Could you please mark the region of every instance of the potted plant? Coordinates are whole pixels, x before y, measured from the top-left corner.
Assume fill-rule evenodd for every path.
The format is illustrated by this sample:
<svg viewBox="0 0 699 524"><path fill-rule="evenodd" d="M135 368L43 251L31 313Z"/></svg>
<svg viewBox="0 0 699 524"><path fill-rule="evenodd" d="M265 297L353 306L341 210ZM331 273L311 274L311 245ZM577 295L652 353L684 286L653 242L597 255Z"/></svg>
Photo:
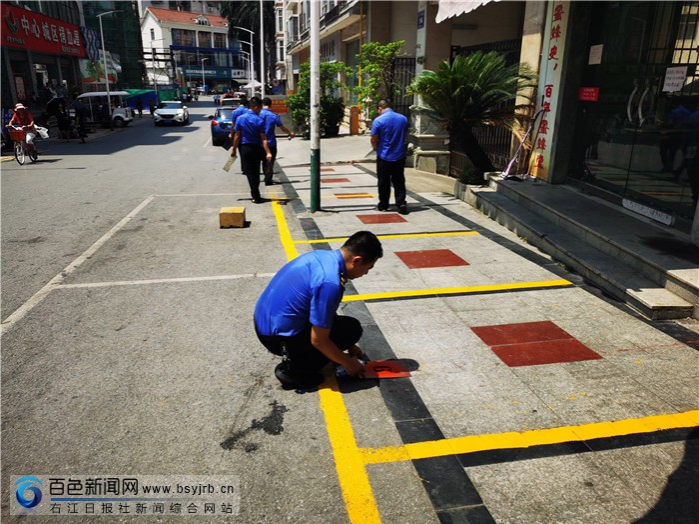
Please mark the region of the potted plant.
<svg viewBox="0 0 699 524"><path fill-rule="evenodd" d="M340 124L342 123L345 113L345 104L343 98L339 97L325 97L321 99L320 112L321 126L324 131L324 137L334 137L339 135Z"/></svg>
<svg viewBox="0 0 699 524"><path fill-rule="evenodd" d="M340 89L347 89L340 80L340 74L348 74L349 68L341 62L333 63L320 63L320 87L321 91L319 113L321 131L326 137L339 135L339 127L344 117L345 105L343 98L338 96ZM307 62L301 65L297 92L293 95L289 96L287 100L287 106L290 112L292 121L297 131L307 137L310 133L310 64Z"/></svg>

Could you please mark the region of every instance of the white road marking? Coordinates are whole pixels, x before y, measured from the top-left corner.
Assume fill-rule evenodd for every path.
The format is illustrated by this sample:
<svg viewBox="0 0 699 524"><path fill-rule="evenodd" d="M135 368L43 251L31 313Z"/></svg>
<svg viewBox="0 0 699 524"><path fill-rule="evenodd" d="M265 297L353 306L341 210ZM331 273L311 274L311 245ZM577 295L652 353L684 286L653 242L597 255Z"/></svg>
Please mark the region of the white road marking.
<svg viewBox="0 0 699 524"><path fill-rule="evenodd" d="M81 255L57 275L14 312L3 321L1 327L1 334L5 334L14 324L20 320L49 294L54 289L65 281L65 279L94 254L97 250L109 240L153 200L155 196L151 195L91 246Z"/></svg>
<svg viewBox="0 0 699 524"><path fill-rule="evenodd" d="M93 288L119 286L158 284L169 283L177 283L198 282L211 281L230 280L252 278L271 278L276 273L251 273L251 274L193 277L170 278L141 280L121 281L104 282L69 284L59 284L54 287L57 289Z"/></svg>

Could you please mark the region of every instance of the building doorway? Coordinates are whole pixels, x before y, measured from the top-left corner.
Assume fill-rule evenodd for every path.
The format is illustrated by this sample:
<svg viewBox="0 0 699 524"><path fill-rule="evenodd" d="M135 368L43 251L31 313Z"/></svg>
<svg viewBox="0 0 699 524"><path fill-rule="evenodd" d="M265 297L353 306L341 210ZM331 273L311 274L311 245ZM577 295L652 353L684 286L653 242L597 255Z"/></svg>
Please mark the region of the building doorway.
<svg viewBox="0 0 699 524"><path fill-rule="evenodd" d="M591 2L591 21L587 50L593 50L583 69L581 86L599 91L596 101L580 96L569 174L571 180L597 188L600 194L631 208L636 207L657 212L655 217L684 229L689 227L695 214L699 195L699 61L698 45L699 1L661 2L644 1L640 2Z"/></svg>

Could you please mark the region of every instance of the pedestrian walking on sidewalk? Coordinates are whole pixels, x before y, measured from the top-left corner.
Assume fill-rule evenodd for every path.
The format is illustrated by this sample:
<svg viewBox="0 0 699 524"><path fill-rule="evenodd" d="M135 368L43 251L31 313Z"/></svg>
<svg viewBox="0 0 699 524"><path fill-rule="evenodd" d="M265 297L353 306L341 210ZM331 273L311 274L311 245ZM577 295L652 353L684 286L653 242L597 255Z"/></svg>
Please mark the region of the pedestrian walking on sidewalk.
<svg viewBox="0 0 699 524"><path fill-rule="evenodd" d="M395 202L400 214L407 214L405 176L404 172L406 151L406 136L408 128L408 121L406 117L392 110L388 101L384 99L377 103L379 116L373 121L371 129L371 142L373 150L377 152L377 170L379 201L377 207L378 211L388 211L391 189L393 184Z"/></svg>
<svg viewBox="0 0 699 524"><path fill-rule="evenodd" d="M350 376L358 376L364 372L364 366L358 359L365 358L362 351L357 345L363 331L360 321L352 317L336 315L344 293L346 281L365 276L383 255L381 243L372 232L360 231L353 234L338 251L317 250L306 253L289 262L277 272L259 298L255 306L254 319L255 328L259 341L273 354L283 357L283 361L275 367L275 375L285 389L310 389L319 385L324 379L319 370L331 361L345 367Z"/></svg>
<svg viewBox="0 0 699 524"><path fill-rule="evenodd" d="M249 102L250 110L240 115L235 122L233 144L231 151L231 156L235 156L240 148L241 166L243 173L248 179L253 203L260 204L266 201L261 197L259 188L261 163L265 160L270 161L272 157L264 130L264 121L259 115L261 111L261 100L257 97L252 97Z"/></svg>
<svg viewBox="0 0 699 524"><path fill-rule="evenodd" d="M266 97L262 100L263 108L260 114L265 123L265 133L267 137L269 148L272 154L272 160L263 162L263 167L265 186L273 185L274 164L276 159L277 153L276 126L278 127L289 136L290 140L296 135L283 125L279 116L271 110L272 103L270 97Z"/></svg>

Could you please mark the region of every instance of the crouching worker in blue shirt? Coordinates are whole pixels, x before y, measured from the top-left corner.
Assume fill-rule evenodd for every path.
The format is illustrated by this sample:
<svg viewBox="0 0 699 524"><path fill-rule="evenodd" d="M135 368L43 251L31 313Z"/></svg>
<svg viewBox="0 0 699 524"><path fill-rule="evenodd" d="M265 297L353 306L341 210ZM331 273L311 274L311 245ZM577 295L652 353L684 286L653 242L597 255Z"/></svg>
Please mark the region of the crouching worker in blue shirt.
<svg viewBox="0 0 699 524"><path fill-rule="evenodd" d="M381 243L372 232L361 231L352 235L338 251L313 251L302 255L287 263L273 278L257 301L254 314L255 329L260 342L272 353L283 357L283 361L275 367L275 375L285 389L309 389L317 387L325 377L319 372L329 361L344 366L351 376L360 376L364 371L364 366L358 359L364 356L357 344L363 331L358 319L335 314L344 295L346 281L365 276L383 254Z"/></svg>

